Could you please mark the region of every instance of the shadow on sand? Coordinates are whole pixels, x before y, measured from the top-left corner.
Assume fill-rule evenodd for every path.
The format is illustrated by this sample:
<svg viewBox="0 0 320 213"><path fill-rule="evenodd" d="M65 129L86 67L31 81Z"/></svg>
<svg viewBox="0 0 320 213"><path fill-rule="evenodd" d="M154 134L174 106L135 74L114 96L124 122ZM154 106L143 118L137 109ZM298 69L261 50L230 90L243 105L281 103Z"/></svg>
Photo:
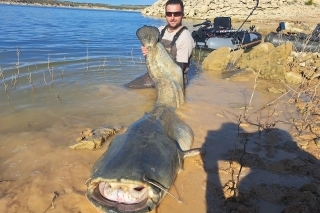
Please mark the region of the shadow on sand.
<svg viewBox="0 0 320 213"><path fill-rule="evenodd" d="M270 129L259 132L247 133L236 124L232 123L224 123L218 131L208 131L203 148L205 153L202 157L204 164L204 168L207 174L206 193L206 197L207 213L224 212L260 212L258 213L270 212L274 213L281 212L288 212L292 213L301 212L320 212L320 191L319 187L320 179L320 162L315 157L299 148L288 132L275 128Z"/></svg>

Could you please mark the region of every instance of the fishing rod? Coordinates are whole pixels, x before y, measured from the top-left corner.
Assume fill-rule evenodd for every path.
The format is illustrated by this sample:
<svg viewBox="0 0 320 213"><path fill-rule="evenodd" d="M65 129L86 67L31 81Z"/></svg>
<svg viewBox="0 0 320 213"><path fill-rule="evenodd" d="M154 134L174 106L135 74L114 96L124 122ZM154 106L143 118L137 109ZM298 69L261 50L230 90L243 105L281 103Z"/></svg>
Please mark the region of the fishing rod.
<svg viewBox="0 0 320 213"><path fill-rule="evenodd" d="M256 0L256 2L257 2L255 7L254 7L250 13L244 21L237 31L241 29L244 24L253 13L256 8L257 8L259 4L259 0Z"/></svg>
<svg viewBox="0 0 320 213"><path fill-rule="evenodd" d="M253 13L255 11L259 4L259 0L254 0L252 1L256 1L256 5L255 6L247 17L241 25L237 30L233 36L233 40L235 37L238 33L244 24ZM233 42L235 42L234 40Z"/></svg>
<svg viewBox="0 0 320 213"><path fill-rule="evenodd" d="M256 8L257 8L259 4L259 0L252 0L257 2L255 6L247 17L241 25L237 30L232 30L232 32L235 32L234 36L238 33L244 24L253 13ZM199 24L193 25L193 27L202 26L200 25L205 25L204 28L206 28L210 26L211 26L211 21L210 21L206 19L204 22ZM200 28L201 29L200 27L198 30L198 32ZM226 32L228 32L227 30Z"/></svg>

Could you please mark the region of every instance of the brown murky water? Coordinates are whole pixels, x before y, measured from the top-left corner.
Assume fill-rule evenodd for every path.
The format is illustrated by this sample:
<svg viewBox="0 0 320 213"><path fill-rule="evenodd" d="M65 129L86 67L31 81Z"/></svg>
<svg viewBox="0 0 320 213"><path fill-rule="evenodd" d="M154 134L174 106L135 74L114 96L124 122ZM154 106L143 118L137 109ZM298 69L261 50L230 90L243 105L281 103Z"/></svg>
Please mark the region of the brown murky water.
<svg viewBox="0 0 320 213"><path fill-rule="evenodd" d="M275 106L260 111L259 109L279 96L266 92L266 87L271 83L259 82L251 103L253 108L246 113L254 124L258 118L262 119L260 123L265 124L271 119L281 120L273 131L257 133L258 128L253 125L242 125L238 131L239 116L244 114L243 106L248 106L251 98L254 82L241 83L228 81L201 72L186 89L186 102L176 113L193 129L195 137L194 147L204 147L205 155L185 160L185 169L178 176L170 192L183 200L181 204L168 194L154 212L225 212L230 209L225 203L230 196L224 186L232 180L237 181L236 175L232 175L232 171L238 175L241 156L243 166L239 176L240 191L250 188L263 195L257 197L249 206L256 209L275 209L271 212L280 212L285 206L278 199L272 202L273 192L262 193L261 182L268 185L277 184L283 187L299 187L306 183L320 180L317 174L307 175L300 171L292 170L282 162L287 159L294 159L301 154L313 159L317 163L316 158L298 148L288 132L290 125L283 124L288 121L288 115L293 116L294 110L286 105L278 106L276 112L279 116L270 116ZM68 148L85 128L96 128L103 125L121 125L126 127L152 109L155 98L155 89L128 90L121 87L109 85L93 85L85 90L79 87L57 98L51 96L39 106L22 109L15 109L1 117L0 130L1 151L0 156L1 181L0 186L0 212L96 212L95 208L85 199L86 182L92 166L98 157L106 150L106 146L94 151L76 151ZM108 108L108 101L117 101L118 108ZM247 141L245 158L241 152L244 147L243 141ZM68 96L74 96L76 100L68 102ZM29 100L31 95L24 97ZM291 160L293 164L298 161Z"/></svg>

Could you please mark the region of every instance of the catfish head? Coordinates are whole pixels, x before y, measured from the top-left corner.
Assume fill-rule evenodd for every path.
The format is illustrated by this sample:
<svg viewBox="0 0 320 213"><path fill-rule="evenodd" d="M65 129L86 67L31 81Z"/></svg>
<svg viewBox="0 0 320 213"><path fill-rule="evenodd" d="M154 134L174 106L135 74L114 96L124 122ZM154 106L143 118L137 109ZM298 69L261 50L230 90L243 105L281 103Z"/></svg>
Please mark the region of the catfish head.
<svg viewBox="0 0 320 213"><path fill-rule="evenodd" d="M130 212L149 212L157 206L161 200L164 194L159 188L155 187L149 183L144 180L140 181L133 181L121 179L122 180L114 180L96 179L90 181L86 195L87 199L101 212L123 212L121 213Z"/></svg>

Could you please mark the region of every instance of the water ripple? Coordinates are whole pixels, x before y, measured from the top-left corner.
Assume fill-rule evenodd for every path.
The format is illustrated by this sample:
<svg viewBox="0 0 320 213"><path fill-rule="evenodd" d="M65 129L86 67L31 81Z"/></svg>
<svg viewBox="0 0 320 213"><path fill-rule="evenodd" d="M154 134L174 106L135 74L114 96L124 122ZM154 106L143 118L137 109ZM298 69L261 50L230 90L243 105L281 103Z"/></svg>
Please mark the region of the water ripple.
<svg viewBox="0 0 320 213"><path fill-rule="evenodd" d="M73 88L81 85L84 90L88 87L109 84L121 86L127 82L146 72L146 68L140 48L141 45L135 34L136 30L143 25L151 25L158 26L165 23L165 19L147 18L137 12L79 9L30 6L4 5L0 4L1 21L0 26L1 31L0 38L0 66L1 70L0 74L0 110L2 114L17 109L26 109L48 101L48 96L56 102L59 93L77 100L82 93L75 94ZM119 91L118 96L121 96L123 91ZM126 104L125 99L121 106ZM118 107L109 105L110 108ZM117 97L117 91L114 92Z"/></svg>

